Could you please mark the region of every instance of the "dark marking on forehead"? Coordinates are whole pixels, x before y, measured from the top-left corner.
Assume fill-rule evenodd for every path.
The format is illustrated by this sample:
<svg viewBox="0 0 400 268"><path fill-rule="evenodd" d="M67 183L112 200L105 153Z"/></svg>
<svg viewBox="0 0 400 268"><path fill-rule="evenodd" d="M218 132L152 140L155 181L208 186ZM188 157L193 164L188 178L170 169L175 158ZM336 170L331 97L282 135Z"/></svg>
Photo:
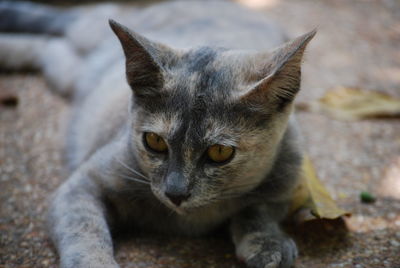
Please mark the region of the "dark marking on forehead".
<svg viewBox="0 0 400 268"><path fill-rule="evenodd" d="M188 76L195 75L196 80L192 81L192 87L194 91L193 101L194 107L200 107L205 103L210 106L215 100L222 98L226 100L232 92L235 86L236 82L233 72L233 67L227 62L225 65L221 63L221 54L226 50L222 48L217 48L203 47L201 48L190 52L187 57L188 65L186 71Z"/></svg>
<svg viewBox="0 0 400 268"><path fill-rule="evenodd" d="M174 133L170 133L171 145L174 145L173 151L182 154L183 147L185 143L195 150L204 150L204 137L208 129L208 120L212 120L227 125L231 125L233 129L238 125L239 121L247 123L249 128L264 128L269 118L250 109L246 104L230 103L231 96L239 84L237 72L241 69L230 65L228 61L225 65L222 61L221 56L224 50L207 47L203 47L198 49L190 51L182 57L182 64L176 69L168 90L160 90L159 96L145 101L147 108L144 108L151 113L170 113L176 115L179 120L179 129Z"/></svg>
<svg viewBox="0 0 400 268"><path fill-rule="evenodd" d="M200 48L192 51L188 53L184 59L188 63L187 68L188 72L192 73L195 72L202 72L208 65L212 64L216 57L220 49L215 49L208 47L202 47Z"/></svg>
<svg viewBox="0 0 400 268"><path fill-rule="evenodd" d="M204 110L205 106L212 106L213 100L222 98L225 99L230 95L235 85L234 76L232 69L228 62L225 66L222 64L215 64L219 55L225 50L221 48L200 47L202 48L190 51L181 58L181 63L174 72L174 76L168 79L171 79L169 83L171 88L165 90L161 89L156 96L150 97L139 101L143 103L152 111L163 110L166 108L170 111L177 108L187 110L186 112L192 108L197 111L198 109Z"/></svg>

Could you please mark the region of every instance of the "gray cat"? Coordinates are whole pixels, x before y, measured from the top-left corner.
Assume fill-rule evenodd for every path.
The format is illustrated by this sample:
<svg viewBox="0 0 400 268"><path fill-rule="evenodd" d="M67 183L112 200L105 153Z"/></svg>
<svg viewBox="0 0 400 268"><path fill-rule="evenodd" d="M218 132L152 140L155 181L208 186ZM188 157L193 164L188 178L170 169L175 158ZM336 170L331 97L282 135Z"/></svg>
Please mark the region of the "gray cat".
<svg viewBox="0 0 400 268"><path fill-rule="evenodd" d="M103 5L61 10L29 3L1 2L0 10L0 27L1 31L34 32L47 35L0 35L0 59L4 69L39 68L54 89L71 98L73 113L67 137L68 164L73 173L54 194L49 211L49 225L51 236L59 253L62 267L119 267L113 256L112 230L122 227L171 234L202 235L228 222L238 258L253 268L291 267L297 255L296 243L281 231L279 224L287 215L293 189L297 186L302 158L292 116L293 100L300 87L302 57L307 44L315 34L315 30L288 42L280 29L262 16L230 2L218 1L196 2L184 1L163 3L141 10L111 5ZM119 42L106 27L106 17L113 17L141 33L134 32L112 19L109 23Z"/></svg>

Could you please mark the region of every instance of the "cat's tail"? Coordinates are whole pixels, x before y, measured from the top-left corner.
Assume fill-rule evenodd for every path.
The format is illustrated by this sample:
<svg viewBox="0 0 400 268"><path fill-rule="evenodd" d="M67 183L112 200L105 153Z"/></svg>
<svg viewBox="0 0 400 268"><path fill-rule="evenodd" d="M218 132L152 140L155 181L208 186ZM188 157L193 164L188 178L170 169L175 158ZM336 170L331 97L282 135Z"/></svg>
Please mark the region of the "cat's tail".
<svg viewBox="0 0 400 268"><path fill-rule="evenodd" d="M75 77L77 68L80 64L81 59L75 50L64 36L70 24L75 21L74 9L60 9L40 4L16 1L0 1L0 70L13 71L30 70L41 71L52 88L61 95L67 97L71 95L73 91Z"/></svg>
<svg viewBox="0 0 400 268"><path fill-rule="evenodd" d="M74 10L68 9L60 9L40 4L20 1L0 1L0 32L27 33L58 35L63 35L70 22L74 20L75 15Z"/></svg>
<svg viewBox="0 0 400 268"><path fill-rule="evenodd" d="M74 21L75 13L73 9L60 9L41 4L19 1L0 1L0 69L5 70L17 71L26 69L33 70L41 70L41 55L51 37L62 37L65 33L70 23Z"/></svg>
<svg viewBox="0 0 400 268"><path fill-rule="evenodd" d="M78 85L81 69L85 67L85 60L103 40L104 36L111 35L107 22L108 18L117 16L122 8L113 4L102 4L84 7L57 8L41 4L20 1L0 0L0 70L12 71L31 70L40 71L53 90L63 96L74 96Z"/></svg>

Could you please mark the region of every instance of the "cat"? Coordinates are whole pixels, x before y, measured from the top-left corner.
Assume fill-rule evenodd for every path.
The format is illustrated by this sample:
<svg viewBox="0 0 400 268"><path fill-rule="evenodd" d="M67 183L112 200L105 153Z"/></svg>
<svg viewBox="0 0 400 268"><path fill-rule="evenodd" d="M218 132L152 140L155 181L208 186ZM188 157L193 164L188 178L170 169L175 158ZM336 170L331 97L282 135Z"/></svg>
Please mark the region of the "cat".
<svg viewBox="0 0 400 268"><path fill-rule="evenodd" d="M1 2L0 7L0 30L22 33L18 35L0 34L0 56L2 68L11 69L31 68L41 70L52 88L71 100L73 113L66 138L66 148L71 175L55 192L51 200L48 219L50 234L60 256L61 267L120 267L114 259L112 231L121 227L162 233L195 236L206 234L224 224L228 224L238 258L251 268L292 267L298 254L294 241L281 230L280 223L287 216L293 190L297 185L302 159L302 150L293 114L293 101L300 88L302 59L306 46L315 34L315 30L290 41L279 27L262 15L225 1L177 1L156 4L142 9L130 8L109 4L63 9L22 2ZM126 25L110 20L111 31L107 28L106 17L112 17ZM37 33L28 36L22 32Z"/></svg>

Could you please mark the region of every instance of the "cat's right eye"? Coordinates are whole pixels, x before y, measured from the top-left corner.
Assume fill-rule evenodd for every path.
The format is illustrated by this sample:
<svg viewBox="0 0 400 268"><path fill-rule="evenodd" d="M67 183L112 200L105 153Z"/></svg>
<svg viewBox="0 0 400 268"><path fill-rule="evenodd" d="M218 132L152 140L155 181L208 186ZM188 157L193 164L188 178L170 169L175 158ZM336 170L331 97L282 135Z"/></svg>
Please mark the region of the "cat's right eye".
<svg viewBox="0 0 400 268"><path fill-rule="evenodd" d="M163 138L156 134L151 132L146 132L144 135L144 141L148 148L149 148L154 151L159 153L163 153L167 152L168 148L168 147L166 143Z"/></svg>
<svg viewBox="0 0 400 268"><path fill-rule="evenodd" d="M216 163L222 164L222 163L226 162L232 158L234 153L234 147L221 145L219 144L215 144L211 146L210 146L207 151L207 155L210 160Z"/></svg>

